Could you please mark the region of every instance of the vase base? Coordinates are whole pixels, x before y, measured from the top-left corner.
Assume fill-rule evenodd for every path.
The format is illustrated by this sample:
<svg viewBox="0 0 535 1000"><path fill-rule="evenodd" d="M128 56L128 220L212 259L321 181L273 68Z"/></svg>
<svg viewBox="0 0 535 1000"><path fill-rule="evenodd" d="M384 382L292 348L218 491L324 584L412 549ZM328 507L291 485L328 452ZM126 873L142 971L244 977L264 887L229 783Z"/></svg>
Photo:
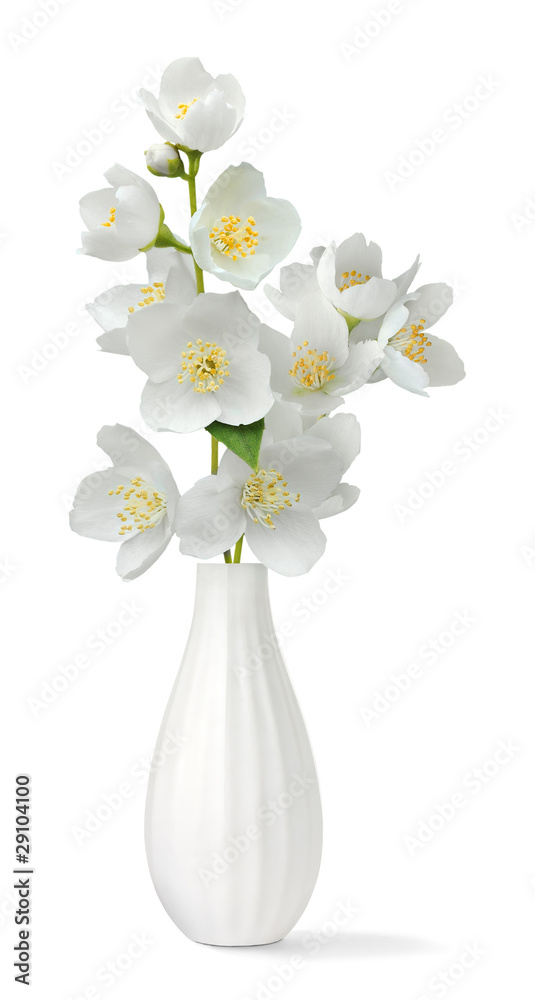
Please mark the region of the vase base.
<svg viewBox="0 0 535 1000"><path fill-rule="evenodd" d="M251 947L259 947L268 946L272 944L277 943L283 940L283 937L275 939L261 942L252 942L241 944L228 944L220 942L210 942L191 939L196 943L204 946L215 947L240 948Z"/></svg>

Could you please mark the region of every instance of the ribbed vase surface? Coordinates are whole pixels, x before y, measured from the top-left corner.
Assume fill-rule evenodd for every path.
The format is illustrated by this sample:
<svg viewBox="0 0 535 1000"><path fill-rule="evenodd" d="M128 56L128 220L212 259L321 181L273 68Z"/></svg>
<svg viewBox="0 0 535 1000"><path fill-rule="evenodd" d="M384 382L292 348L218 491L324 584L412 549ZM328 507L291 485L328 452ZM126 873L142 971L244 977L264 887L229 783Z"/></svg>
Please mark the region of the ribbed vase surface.
<svg viewBox="0 0 535 1000"><path fill-rule="evenodd" d="M184 657L162 722L149 783L146 811L146 847L151 876L163 906L180 930L192 940L208 944L232 946L268 944L286 936L306 908L315 884L321 859L322 817L316 770L304 722L278 645L271 614L266 567L259 564L199 564L193 619Z"/></svg>

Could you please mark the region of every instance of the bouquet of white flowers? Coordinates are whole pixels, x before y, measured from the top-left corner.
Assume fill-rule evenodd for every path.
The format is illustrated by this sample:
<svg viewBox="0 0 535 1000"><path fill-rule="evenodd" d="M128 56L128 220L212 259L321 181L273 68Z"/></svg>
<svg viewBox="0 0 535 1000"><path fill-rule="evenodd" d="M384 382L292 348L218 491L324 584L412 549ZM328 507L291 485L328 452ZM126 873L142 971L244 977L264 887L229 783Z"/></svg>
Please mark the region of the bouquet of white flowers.
<svg viewBox="0 0 535 1000"><path fill-rule="evenodd" d="M288 577L307 572L322 555L326 542L319 520L345 511L357 501L359 490L341 480L360 450L360 428L354 414L337 412L348 396L366 384L389 378L401 387L424 396L428 386L451 385L464 377L464 368L454 349L430 331L452 303L452 289L440 282L409 290L419 268L419 257L399 278L383 278L381 249L358 232L337 245L313 248L310 264L294 263L281 269L280 290L268 285L264 291L277 310L295 324L289 337L260 322L237 290L219 294L204 291L204 271L237 289L253 290L292 249L300 231L300 218L290 202L267 196L263 175L249 163L228 167L210 187L201 205L197 207L196 178L203 154L219 147L234 134L244 116L245 100L238 82L230 75L210 76L195 57L174 61L163 73L159 98L143 90L139 96L163 141L145 151L149 172L187 183L190 211L189 243L173 234L152 185L123 166L115 165L105 175L110 186L85 196L79 205L87 231L82 234L82 252L111 261L123 261L145 252L148 278L142 285L117 285L87 307L104 332L97 339L103 351L127 355L148 377L141 399L141 415L151 429L184 433L206 429L211 435L211 472L181 496L169 468L152 445L126 426L103 427L97 441L114 462L96 483L94 475L83 481L75 497L70 526L81 535L121 542L116 569L125 580L145 572L177 534L182 552L205 560L222 553L226 562L240 562L244 537L257 560ZM219 442L227 447L219 463Z"/></svg>

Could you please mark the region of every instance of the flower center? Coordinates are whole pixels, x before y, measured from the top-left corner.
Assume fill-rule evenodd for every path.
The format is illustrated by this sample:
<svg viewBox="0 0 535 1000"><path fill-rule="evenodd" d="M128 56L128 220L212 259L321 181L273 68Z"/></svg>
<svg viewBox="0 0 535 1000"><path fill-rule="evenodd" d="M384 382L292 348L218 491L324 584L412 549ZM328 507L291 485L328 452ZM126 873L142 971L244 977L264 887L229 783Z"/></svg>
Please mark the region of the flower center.
<svg viewBox="0 0 535 1000"><path fill-rule="evenodd" d="M176 376L180 385L188 375L193 387L193 391L201 393L216 391L224 384L224 379L230 375L225 351L215 343L204 342L199 338L195 343L187 342L188 350L181 353L182 361L182 371Z"/></svg>
<svg viewBox="0 0 535 1000"><path fill-rule="evenodd" d="M175 119L181 120L185 117L189 109L199 98L195 98L189 103L182 103L177 105L179 114L175 114Z"/></svg>
<svg viewBox="0 0 535 1000"><path fill-rule="evenodd" d="M166 514L167 498L165 493L156 491L152 485L144 480L140 475L130 480L130 486L119 485L115 490L108 491L109 497L122 495L125 505L116 515L120 522L119 535L123 536L134 528L143 531L156 526Z"/></svg>
<svg viewBox="0 0 535 1000"><path fill-rule="evenodd" d="M352 286L364 284L369 281L371 276L367 275L363 276L361 273L357 273L356 270L343 272L341 276L344 281L339 287L339 291L343 291Z"/></svg>
<svg viewBox="0 0 535 1000"><path fill-rule="evenodd" d="M426 319L420 319L419 324L412 324L410 330L405 327L401 328L390 340L390 344L405 355L410 360L417 363L424 364L429 363L425 357L425 348L432 346L432 341L427 339L427 335L424 331Z"/></svg>
<svg viewBox="0 0 535 1000"><path fill-rule="evenodd" d="M289 492L286 488L288 484L281 473L272 468L268 470L261 470L251 475L246 482L242 492L241 505L246 511L255 523L260 523L265 527L272 529L276 527L272 519L273 514L278 516L287 507L291 507L300 500L300 495Z"/></svg>
<svg viewBox="0 0 535 1000"><path fill-rule="evenodd" d="M209 237L214 247L221 252L235 260L240 256L245 259L248 255L254 255L258 244L258 233L255 229L256 224L255 219L250 215L244 224L240 217L232 216L228 217L224 216L217 220L217 224L212 225Z"/></svg>
<svg viewBox="0 0 535 1000"><path fill-rule="evenodd" d="M163 282L153 282L153 284L146 287L141 287L140 290L146 297L137 303L138 308L157 302L162 302L165 298L165 287ZM135 313L135 306L128 306L128 313Z"/></svg>
<svg viewBox="0 0 535 1000"><path fill-rule="evenodd" d="M116 208L112 206L109 211L109 215L108 220L100 224L105 227L111 227L112 224L115 223L115 218Z"/></svg>
<svg viewBox="0 0 535 1000"><path fill-rule="evenodd" d="M297 385L313 391L321 389L325 383L334 379L336 374L331 370L336 360L335 356L330 358L326 351L319 353L314 349L307 348L309 341L303 341L303 345L298 345L297 350L292 353L292 358L296 359L293 367L289 370L289 374Z"/></svg>

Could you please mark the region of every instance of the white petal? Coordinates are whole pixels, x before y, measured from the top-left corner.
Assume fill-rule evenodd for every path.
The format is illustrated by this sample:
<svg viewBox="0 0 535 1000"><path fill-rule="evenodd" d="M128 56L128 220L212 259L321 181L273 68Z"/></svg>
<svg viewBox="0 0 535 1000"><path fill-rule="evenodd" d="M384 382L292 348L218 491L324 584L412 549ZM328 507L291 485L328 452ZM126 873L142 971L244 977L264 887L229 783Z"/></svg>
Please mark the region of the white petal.
<svg viewBox="0 0 535 1000"><path fill-rule="evenodd" d="M139 99L147 111L147 115L161 137L168 141L175 143L177 140L177 129L163 118L157 98L150 92L142 88L139 92Z"/></svg>
<svg viewBox="0 0 535 1000"><path fill-rule="evenodd" d="M116 162L104 175L115 190L113 203L116 209L116 229L123 240L127 240L139 248L149 243L155 236L159 226L160 216L160 204L155 191L145 179Z"/></svg>
<svg viewBox="0 0 535 1000"><path fill-rule="evenodd" d="M338 280L338 255L333 243L325 251L318 264L318 282L323 293L336 307L353 317L367 320L382 315L392 304L397 294L396 283L372 275L369 281L348 288L341 292L340 288L344 279ZM374 244L370 244L370 259L377 264L377 252L379 248ZM365 274L373 270L373 266L366 272L355 262L350 269ZM351 241L345 241L346 246ZM341 271L347 270L340 267Z"/></svg>
<svg viewBox="0 0 535 1000"><path fill-rule="evenodd" d="M320 259L325 251L326 247L321 245L313 248L310 252L310 256L313 262L314 266L316 270Z"/></svg>
<svg viewBox="0 0 535 1000"><path fill-rule="evenodd" d="M446 312L453 302L453 289L445 283L434 283L423 286L416 290L414 297L407 303L409 312L407 322L418 324L421 319L425 319L425 329L431 328Z"/></svg>
<svg viewBox="0 0 535 1000"><path fill-rule="evenodd" d="M121 186L141 186L144 184L152 190L151 185L134 172L125 167L122 164L116 163L105 172L104 175L106 179L113 188L117 188Z"/></svg>
<svg viewBox="0 0 535 1000"><path fill-rule="evenodd" d="M202 269L211 273L220 280L228 282L238 288L245 290L251 290L255 289L264 276L273 268L275 262L266 254L257 252L255 256L250 256L245 259L240 258L235 261L220 252L210 244L208 230L203 227L197 227L190 235L190 242L195 260Z"/></svg>
<svg viewBox="0 0 535 1000"><path fill-rule="evenodd" d="M99 540L121 542L124 537L119 534L119 522L118 513L124 506L122 495L115 492L120 485L124 485L124 480L113 467L89 475L80 483L73 501L73 508L70 513L70 528L81 535ZM108 495L113 490L112 496Z"/></svg>
<svg viewBox="0 0 535 1000"><path fill-rule="evenodd" d="M215 84L217 88L223 92L228 103L235 108L237 123L236 128L241 122L244 115L246 103L244 94L240 85L236 79L232 74L219 74L215 79Z"/></svg>
<svg viewBox="0 0 535 1000"><path fill-rule="evenodd" d="M231 487L239 488L240 496L245 483L251 474L252 470L247 464L234 453L230 449L226 449L221 459L216 479L216 486L219 491L223 491Z"/></svg>
<svg viewBox="0 0 535 1000"><path fill-rule="evenodd" d="M249 163L243 162L239 165L231 165L213 182L206 194L201 207L203 222L205 213L209 218L210 225L223 215L243 215L241 208L249 203L266 197L266 190L263 174Z"/></svg>
<svg viewBox="0 0 535 1000"><path fill-rule="evenodd" d="M225 93L218 89L213 89L210 93L190 107L179 125L182 144L204 152L216 149L223 145L233 134L240 123L235 108L228 103Z"/></svg>
<svg viewBox="0 0 535 1000"><path fill-rule="evenodd" d="M282 473L287 482L289 491L301 495L301 502L312 509L323 501L339 483L342 475L343 461L327 441L307 435L272 444L261 448L259 460L259 468L268 470L272 468Z"/></svg>
<svg viewBox="0 0 535 1000"><path fill-rule="evenodd" d="M315 350L320 354L326 351L330 360L335 359L337 368L342 367L348 356L348 329L346 321L321 293L317 292L305 296L299 304L296 313L296 321L291 336L294 345L300 345L306 339L310 346L304 350Z"/></svg>
<svg viewBox="0 0 535 1000"><path fill-rule="evenodd" d="M320 519L330 517L343 512L355 504L361 492L358 487L345 483L341 483L333 492L333 494L318 507L314 511L315 516Z"/></svg>
<svg viewBox="0 0 535 1000"><path fill-rule="evenodd" d="M270 362L266 356L257 351L249 351L246 355L240 354L229 362L230 376L226 378L217 395L221 410L219 420L230 425L249 424L258 420L266 414L273 402L273 396L270 386Z"/></svg>
<svg viewBox="0 0 535 1000"><path fill-rule="evenodd" d="M276 518L276 527L270 529L261 524L255 524L251 518L247 516L245 532L247 542L255 556L268 567L285 576L295 576L308 572L325 551L326 539L314 514L309 511L301 510L291 507Z"/></svg>
<svg viewBox="0 0 535 1000"><path fill-rule="evenodd" d="M161 521L154 528L136 532L134 536L125 540L121 546L117 555L116 570L123 580L129 581L138 577L148 569L159 557L168 545L174 535L166 518Z"/></svg>
<svg viewBox="0 0 535 1000"><path fill-rule="evenodd" d="M171 470L156 448L130 427L124 425L116 424L103 426L97 436L97 445L109 455L118 474L128 478L133 478L140 475L157 489L166 493L168 500L168 510L175 505L179 494Z"/></svg>
<svg viewBox="0 0 535 1000"><path fill-rule="evenodd" d="M126 337L126 333L124 329L117 329L102 333L96 340L102 351L112 353L123 355L129 355Z"/></svg>
<svg viewBox="0 0 535 1000"><path fill-rule="evenodd" d="M81 198L79 203L80 213L85 226L90 230L99 227L108 220L110 209L114 204L114 197L113 190L108 187L94 192L90 192Z"/></svg>
<svg viewBox="0 0 535 1000"><path fill-rule="evenodd" d="M351 316L363 320L376 318L384 313L391 305L396 297L397 290L393 281L375 277L371 277L370 281L360 285L353 286L341 292L336 291L335 295L331 299L336 306Z"/></svg>
<svg viewBox="0 0 535 1000"><path fill-rule="evenodd" d="M381 277L382 273L382 252L379 246L373 242L367 243L365 236L361 233L356 233L341 243L338 247L336 254L336 278L340 279L343 272L354 270L366 275ZM343 284L340 280L337 284Z"/></svg>
<svg viewBox="0 0 535 1000"><path fill-rule="evenodd" d="M102 225L101 229L81 233L82 248L80 252L89 255L105 260L119 262L125 261L133 258L141 251L129 242L122 239L114 227L108 228Z"/></svg>
<svg viewBox="0 0 535 1000"><path fill-rule="evenodd" d="M118 187L116 194L116 227L120 237L140 250L149 244L156 238L160 221L160 207L158 199L154 191L148 183L142 181L142 185L131 185Z"/></svg>
<svg viewBox="0 0 535 1000"><path fill-rule="evenodd" d="M199 338L205 341L213 342L229 351L253 349L258 346L261 323L259 319L248 307L239 292L231 292L220 294L207 292L197 297L185 316L181 328L187 340L194 342Z"/></svg>
<svg viewBox="0 0 535 1000"><path fill-rule="evenodd" d="M167 115L172 115L176 113L178 103L189 103L196 98L201 100L210 90L214 84L214 79L205 69L199 57L183 57L175 60L166 67L162 75L159 97L159 102L163 112Z"/></svg>
<svg viewBox="0 0 535 1000"><path fill-rule="evenodd" d="M289 319L293 320L295 317L295 306L292 305L290 301L286 301L284 295L277 289L273 286L266 284L263 289L266 296L271 303L279 313Z"/></svg>
<svg viewBox="0 0 535 1000"><path fill-rule="evenodd" d="M342 459L342 467L341 474L345 473L360 452L361 440L361 429L356 417L352 414L343 413L321 419L305 432L307 434L327 441Z"/></svg>
<svg viewBox="0 0 535 1000"><path fill-rule="evenodd" d="M424 366L411 361L405 356L394 348L387 346L385 350L385 355L382 362L382 369L390 379L402 388L417 394L429 396L425 389L430 382Z"/></svg>
<svg viewBox="0 0 535 1000"><path fill-rule="evenodd" d="M357 343L369 340L377 340L385 317L379 317L375 319L359 322L351 331L349 337L350 343Z"/></svg>
<svg viewBox="0 0 535 1000"><path fill-rule="evenodd" d="M172 247L164 247L160 248L152 247L146 254L146 261L148 277L148 283L151 284L155 281L162 281L166 283L173 272L177 270L183 281L187 282L190 278L194 280L194 270L191 255L178 252Z"/></svg>
<svg viewBox="0 0 535 1000"><path fill-rule="evenodd" d="M147 465L156 461L163 462L162 458L157 450L145 439L131 428L125 425L117 424L103 426L97 436L97 444L111 459L115 466L122 467L135 464L139 467L140 471L144 471Z"/></svg>
<svg viewBox="0 0 535 1000"><path fill-rule="evenodd" d="M259 330L259 348L269 359L271 366L271 382L273 389L277 392L285 392L291 389L292 383L289 373L291 365L292 342L290 338L276 330L262 324Z"/></svg>
<svg viewBox="0 0 535 1000"><path fill-rule="evenodd" d="M382 367L378 367L368 380L368 384L374 384L381 381L385 380L387 377L386 373L382 369Z"/></svg>
<svg viewBox="0 0 535 1000"><path fill-rule="evenodd" d="M384 348L390 339L407 324L409 312L408 307L404 302L396 302L387 312L381 324L377 339L379 344ZM359 327L364 325L359 323Z"/></svg>
<svg viewBox="0 0 535 1000"><path fill-rule="evenodd" d="M396 297L401 298L405 295L413 281L421 265L419 254L409 269L401 275L394 279L398 291Z"/></svg>
<svg viewBox="0 0 535 1000"><path fill-rule="evenodd" d="M265 424L264 441L271 443L284 440L291 438L300 436L303 431L303 418L297 405L293 405L281 400L275 400L271 408L265 417Z"/></svg>
<svg viewBox="0 0 535 1000"><path fill-rule="evenodd" d="M146 307L130 315L127 330L127 339L129 352L137 366L151 377L152 381L163 382L178 374L181 368L181 351L185 349L188 338L183 332L180 321L181 315L173 302L164 301L155 308Z"/></svg>
<svg viewBox="0 0 535 1000"><path fill-rule="evenodd" d="M190 383L185 381L181 384L174 378L164 382L155 383L150 380L146 383L141 399L141 414L148 426L156 430L170 430L179 433L189 433L203 428L219 417L221 409L217 398L219 394L214 392L198 393L193 391Z"/></svg>
<svg viewBox="0 0 535 1000"><path fill-rule="evenodd" d="M440 386L456 384L466 376L463 363L452 346L446 341L431 335L431 347L425 347L425 356L428 362L425 367L430 386Z"/></svg>
<svg viewBox="0 0 535 1000"><path fill-rule="evenodd" d="M293 320L299 303L304 296L319 290L315 266L297 263L282 267L280 274L280 291L269 285L264 285L264 291L267 297L282 315Z"/></svg>
<svg viewBox="0 0 535 1000"><path fill-rule="evenodd" d="M173 303L179 311L177 315L183 316L197 296L196 282L194 274L193 258L189 255L176 253L177 260L170 270L165 285L165 300Z"/></svg>
<svg viewBox="0 0 535 1000"><path fill-rule="evenodd" d="M248 213L255 218L256 228L259 232L257 254L269 257L270 263L269 270L287 256L292 249L299 235L301 228L300 218L294 206L288 200L267 197L246 202ZM265 269L263 276L269 272Z"/></svg>
<svg viewBox="0 0 535 1000"><path fill-rule="evenodd" d="M300 389L294 385L291 390L281 395L283 401L298 406L303 417L311 416L318 418L333 411L342 405L344 401L342 395L338 395L320 390L307 390L306 388Z"/></svg>
<svg viewBox="0 0 535 1000"><path fill-rule="evenodd" d="M234 487L218 492L215 475L201 480L181 498L178 506L174 524L177 533L181 539L180 549L185 554L207 559L228 550L243 534L245 523L245 514L240 502L241 491Z"/></svg>
<svg viewBox="0 0 535 1000"><path fill-rule="evenodd" d="M86 305L87 311L103 329L108 332L125 326L129 316L129 307L135 306L142 297L141 288L146 285L129 284L115 286L100 294L93 302Z"/></svg>
<svg viewBox="0 0 535 1000"><path fill-rule="evenodd" d="M327 384L327 389L336 394L353 391L365 384L380 364L384 356L383 350L376 341L366 341L350 344L347 362L336 372L336 377L332 382Z"/></svg>
<svg viewBox="0 0 535 1000"><path fill-rule="evenodd" d="M191 218L189 233L189 239L192 252L195 261L201 269L210 273L215 271L215 264L212 255L212 245L209 238L209 222L205 223L201 218L201 208Z"/></svg>
<svg viewBox="0 0 535 1000"><path fill-rule="evenodd" d="M170 248L152 249L147 252L148 281L140 284L117 285L107 290L86 306L87 311L106 332L96 339L102 350L125 355L129 353L125 329L133 312L142 309L146 311L150 306L144 301L151 296L145 290L155 282L164 282L166 302L175 304L177 318L183 313L196 296L196 291L192 260ZM151 306L160 306L160 302L156 299Z"/></svg>

